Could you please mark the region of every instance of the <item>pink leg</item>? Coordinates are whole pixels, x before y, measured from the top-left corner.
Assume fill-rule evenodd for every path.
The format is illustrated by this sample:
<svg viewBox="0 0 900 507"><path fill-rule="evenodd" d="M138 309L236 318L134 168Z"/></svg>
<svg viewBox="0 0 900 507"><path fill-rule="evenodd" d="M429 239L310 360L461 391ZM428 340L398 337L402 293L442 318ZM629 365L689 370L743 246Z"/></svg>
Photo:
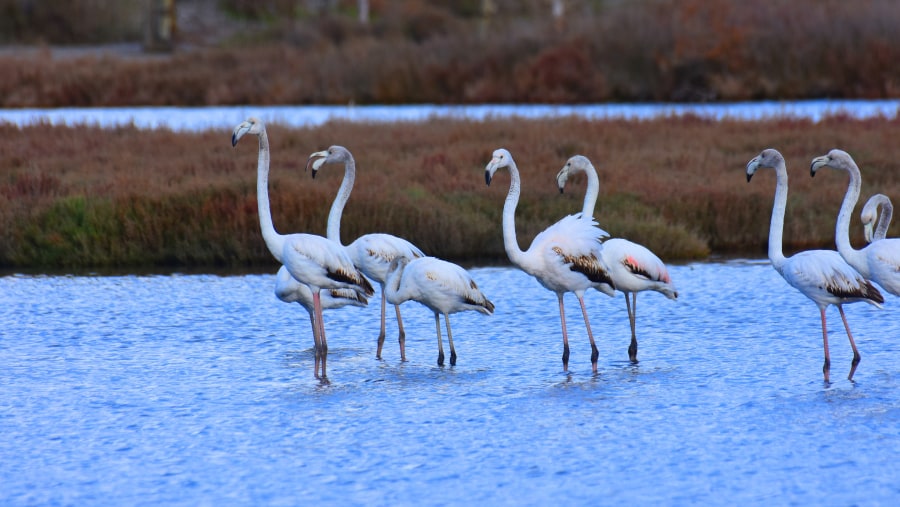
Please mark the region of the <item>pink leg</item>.
<svg viewBox="0 0 900 507"><path fill-rule="evenodd" d="M563 343L564 345L562 358L564 371L568 371L569 349L564 308L563 297L563 293L557 293L558 298L562 329L563 337Z"/></svg>
<svg viewBox="0 0 900 507"><path fill-rule="evenodd" d="M589 320L585 305L582 296L576 294L580 304L587 330L592 350L591 358L593 374L597 374L598 369L597 365L599 353L593 337L591 327L589 323Z"/></svg>
<svg viewBox="0 0 900 507"><path fill-rule="evenodd" d="M852 348L854 355L851 365L851 369L847 380L851 380L860 361L861 357L856 346L854 339L851 332L844 312L841 305L837 305Z"/></svg>
<svg viewBox="0 0 900 507"><path fill-rule="evenodd" d="M315 310L309 311L310 324L311 324L314 342L314 355L315 359L314 366L314 374L315 378L319 378L319 366L320 360L319 349L320 351L319 342L319 331L315 316Z"/></svg>
<svg viewBox="0 0 900 507"><path fill-rule="evenodd" d="M820 307L821 322L822 326L825 361L823 367L824 379L826 383L830 383L829 376L830 378L830 358L827 333L826 317L825 313L826 307Z"/></svg>
<svg viewBox="0 0 900 507"><path fill-rule="evenodd" d="M319 342L319 346L321 358L321 379L326 379L326 365L328 348L324 328L324 323L319 290L315 290L313 293L314 305L317 323L320 335Z"/></svg>
<svg viewBox="0 0 900 507"><path fill-rule="evenodd" d="M399 335L398 339L400 347L401 361L406 361L405 352L405 332L402 321L399 305L395 305L395 310L398 324L399 328Z"/></svg>
<svg viewBox="0 0 900 507"><path fill-rule="evenodd" d="M378 338L377 344L376 359L382 359L382 350L385 339L386 331L386 324L385 320L386 308L386 302L384 294L384 286L382 283L381 288L381 311L380 332Z"/></svg>
<svg viewBox="0 0 900 507"><path fill-rule="evenodd" d="M455 366L457 358L453 341L452 333L449 319L449 315L445 313L444 316L445 321L448 334L448 339L450 350L450 365Z"/></svg>

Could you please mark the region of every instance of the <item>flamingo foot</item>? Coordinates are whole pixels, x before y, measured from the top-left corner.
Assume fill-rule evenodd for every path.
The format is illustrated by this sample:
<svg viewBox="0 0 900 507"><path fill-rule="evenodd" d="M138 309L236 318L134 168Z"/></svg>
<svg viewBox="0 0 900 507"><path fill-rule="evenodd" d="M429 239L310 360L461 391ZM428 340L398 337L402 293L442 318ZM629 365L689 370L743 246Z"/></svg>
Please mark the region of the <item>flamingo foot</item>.
<svg viewBox="0 0 900 507"><path fill-rule="evenodd" d="M564 371L568 371L568 367L569 355L570 351L569 350L568 344L564 344L564 350L562 355L562 359Z"/></svg>
<svg viewBox="0 0 900 507"><path fill-rule="evenodd" d="M405 362L406 361L405 350L405 331L401 330L399 334L398 340L400 348L401 358L401 362Z"/></svg>
<svg viewBox="0 0 900 507"><path fill-rule="evenodd" d="M638 348L636 339L632 341L628 349L629 357L631 362L635 364L639 362L637 358L637 352Z"/></svg>
<svg viewBox="0 0 900 507"><path fill-rule="evenodd" d="M599 356L599 351L595 344L592 343L592 352L591 357L592 369L593 373L597 373L598 369L597 365Z"/></svg>
<svg viewBox="0 0 900 507"><path fill-rule="evenodd" d="M437 364L439 366L444 366L444 361L445 357L443 351L440 351L438 355Z"/></svg>
<svg viewBox="0 0 900 507"><path fill-rule="evenodd" d="M377 342L376 359L381 360L382 358L382 352L383 346L385 339L385 334L383 331L379 334Z"/></svg>
<svg viewBox="0 0 900 507"><path fill-rule="evenodd" d="M851 363L851 368L848 376L848 380L852 380L858 365L860 363L861 357L858 353L853 355L855 356L854 357Z"/></svg>
<svg viewBox="0 0 900 507"><path fill-rule="evenodd" d="M451 366L455 366L457 358L455 351L451 351L450 358L450 364Z"/></svg>
<svg viewBox="0 0 900 507"><path fill-rule="evenodd" d="M824 363L823 368L824 379L826 383L830 383L830 360L826 359Z"/></svg>

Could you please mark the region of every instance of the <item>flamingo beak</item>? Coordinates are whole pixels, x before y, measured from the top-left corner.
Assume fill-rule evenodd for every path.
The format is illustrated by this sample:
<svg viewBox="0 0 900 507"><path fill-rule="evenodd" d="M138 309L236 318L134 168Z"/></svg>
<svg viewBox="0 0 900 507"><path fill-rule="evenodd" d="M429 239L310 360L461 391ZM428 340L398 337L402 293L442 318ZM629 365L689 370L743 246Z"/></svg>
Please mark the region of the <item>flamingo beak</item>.
<svg viewBox="0 0 900 507"><path fill-rule="evenodd" d="M316 153L311 154L306 163L305 171L310 169L310 165L312 166L311 175L314 180L318 171L325 162L328 152L326 151L314 152Z"/></svg>

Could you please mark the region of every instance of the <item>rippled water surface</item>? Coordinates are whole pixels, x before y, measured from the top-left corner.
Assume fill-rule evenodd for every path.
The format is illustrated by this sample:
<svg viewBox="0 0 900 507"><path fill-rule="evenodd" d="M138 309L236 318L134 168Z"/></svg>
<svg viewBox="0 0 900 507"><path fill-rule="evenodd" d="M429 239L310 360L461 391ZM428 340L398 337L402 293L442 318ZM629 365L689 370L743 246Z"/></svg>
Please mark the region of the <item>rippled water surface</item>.
<svg viewBox="0 0 900 507"><path fill-rule="evenodd" d="M853 382L846 380L852 355L836 310L830 309L833 384L823 384L821 334L816 306L785 284L766 262L738 262L671 266L681 297L676 303L654 293L638 296L639 365L627 363L629 329L622 294L612 299L595 292L586 299L600 350L599 375L591 375L590 349L575 298L566 299L572 353L568 375L561 368L561 338L555 297L518 270L474 267L473 274L497 308L496 315L458 314L451 318L459 360L455 367L437 367L433 314L415 303L404 304L408 362L400 363L395 323L390 319L384 361L374 359L379 304L327 312L330 385L313 379L312 339L306 313L299 306L280 303L273 294L274 276L0 276L0 504L327 505L544 505L633 502L644 504L717 504L890 505L900 497L900 301L889 295L885 311L863 304L848 305L847 313L863 357Z"/></svg>

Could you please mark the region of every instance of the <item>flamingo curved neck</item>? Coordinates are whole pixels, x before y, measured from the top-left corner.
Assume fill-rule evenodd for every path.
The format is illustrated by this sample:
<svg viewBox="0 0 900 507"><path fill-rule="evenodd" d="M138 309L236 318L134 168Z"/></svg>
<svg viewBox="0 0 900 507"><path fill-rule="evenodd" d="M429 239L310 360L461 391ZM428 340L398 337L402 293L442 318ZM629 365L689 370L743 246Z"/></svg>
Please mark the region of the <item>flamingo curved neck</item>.
<svg viewBox="0 0 900 507"><path fill-rule="evenodd" d="M400 294L400 289L402 274L406 266L399 266L394 272L390 273L385 282L383 289L385 298L394 304L399 304L409 299L409 297Z"/></svg>
<svg viewBox="0 0 900 507"><path fill-rule="evenodd" d="M258 211L262 235L265 242L272 255L281 263L284 243L284 237L275 230L272 218L268 190L268 181L270 161L270 155L269 144L266 132L262 131L258 136L259 140L259 150L257 184L257 191Z"/></svg>
<svg viewBox="0 0 900 507"><path fill-rule="evenodd" d="M851 215L860 195L861 181L861 175L859 170L855 163L851 163L846 167L850 177L848 189L843 200L836 224L836 243L838 251L845 260L860 272L864 277L869 277L865 255L861 250L855 250L850 243L849 232Z"/></svg>
<svg viewBox="0 0 900 507"><path fill-rule="evenodd" d="M583 217L593 217L596 202L598 198L600 185L597 172L593 165L588 163L584 171L587 176L587 187L584 199L582 214Z"/></svg>
<svg viewBox="0 0 900 507"><path fill-rule="evenodd" d="M343 210L350 196L355 180L355 160L348 154L348 159L345 163L345 170L343 179L337 195L331 207L328 218L326 235L328 239L334 241L343 246L341 240L340 229Z"/></svg>
<svg viewBox="0 0 900 507"><path fill-rule="evenodd" d="M502 223L504 244L505 250L511 262L521 267L525 262L525 256L518 244L515 227L515 212L520 197L521 189L520 176L516 164L511 159L507 166L511 177L510 186L503 210Z"/></svg>
<svg viewBox="0 0 900 507"><path fill-rule="evenodd" d="M874 239L882 239L886 238L888 229L892 218L892 203L887 199L883 199L879 201L881 206L881 212L878 219Z"/></svg>
<svg viewBox="0 0 900 507"><path fill-rule="evenodd" d="M776 187L769 234L768 247L768 256L773 265L776 269L780 270L786 260L783 251L783 232L788 190L788 177L784 161L782 161L775 167L776 175Z"/></svg>

